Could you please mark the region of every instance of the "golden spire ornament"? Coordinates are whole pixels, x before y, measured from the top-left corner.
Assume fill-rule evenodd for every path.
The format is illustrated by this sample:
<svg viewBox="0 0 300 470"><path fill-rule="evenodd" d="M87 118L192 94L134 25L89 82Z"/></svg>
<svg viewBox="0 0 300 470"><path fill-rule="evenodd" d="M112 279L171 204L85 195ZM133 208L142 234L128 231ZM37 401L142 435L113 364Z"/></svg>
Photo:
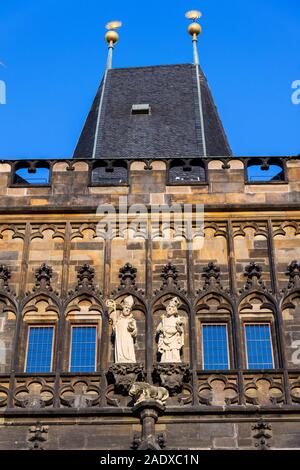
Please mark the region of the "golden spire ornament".
<svg viewBox="0 0 300 470"><path fill-rule="evenodd" d="M107 65L106 69L108 70L112 68L112 66L113 50L115 45L119 40L119 35L117 31L122 25L122 22L118 21L112 21L108 23L107 22L106 29L108 30L105 36L105 39L108 44L108 50L109 48L108 55Z"/></svg>
<svg viewBox="0 0 300 470"><path fill-rule="evenodd" d="M205 158L207 155L207 150L205 130L204 122L203 105L201 86L201 74L199 57L197 44L198 42L198 36L202 33L202 29L201 25L197 22L202 16L201 12L197 10L192 10L186 13L185 17L192 22L191 23L188 28L188 32L192 38L193 45L194 63L196 70L196 75L198 96L199 108L201 127L201 137L203 148L203 154Z"/></svg>
<svg viewBox="0 0 300 470"><path fill-rule="evenodd" d="M119 21L112 21L108 23L107 22L106 27L107 31L105 35L105 39L108 45L108 54L106 68L104 76L100 98L98 113L97 118L96 131L94 140L92 158L96 158L97 142L98 142L99 128L101 116L103 105L104 96L106 88L107 79L108 73L112 68L113 50L115 45L119 39L119 35L117 31L123 24Z"/></svg>
<svg viewBox="0 0 300 470"><path fill-rule="evenodd" d="M186 18L191 21L191 23L188 28L188 32L192 37L193 45L194 59L194 63L195 65L199 65L199 57L197 45L198 40L198 36L202 33L202 29L201 25L197 22L202 16L202 12L195 10L190 10L192 11L188 11L185 15Z"/></svg>

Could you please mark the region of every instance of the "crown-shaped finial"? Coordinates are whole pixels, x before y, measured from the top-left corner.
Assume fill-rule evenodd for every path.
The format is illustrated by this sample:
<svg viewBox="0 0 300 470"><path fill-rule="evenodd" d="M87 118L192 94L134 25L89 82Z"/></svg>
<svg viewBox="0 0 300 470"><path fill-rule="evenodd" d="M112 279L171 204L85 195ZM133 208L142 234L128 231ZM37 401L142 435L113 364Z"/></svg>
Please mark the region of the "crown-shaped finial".
<svg viewBox="0 0 300 470"><path fill-rule="evenodd" d="M191 10L186 13L185 16L188 20L191 20L191 23L188 28L188 32L192 37L193 43L194 57L194 61L195 65L199 65L199 58L197 46L198 37L202 32L202 28L200 24L196 21L201 18L202 14L200 11L196 10Z"/></svg>
<svg viewBox="0 0 300 470"><path fill-rule="evenodd" d="M122 25L122 22L118 21L112 21L106 24L106 29L108 30L105 36L105 39L108 44L109 51L108 55L107 66L107 70L111 69L112 67L112 58L114 46L119 40L119 35L117 31Z"/></svg>

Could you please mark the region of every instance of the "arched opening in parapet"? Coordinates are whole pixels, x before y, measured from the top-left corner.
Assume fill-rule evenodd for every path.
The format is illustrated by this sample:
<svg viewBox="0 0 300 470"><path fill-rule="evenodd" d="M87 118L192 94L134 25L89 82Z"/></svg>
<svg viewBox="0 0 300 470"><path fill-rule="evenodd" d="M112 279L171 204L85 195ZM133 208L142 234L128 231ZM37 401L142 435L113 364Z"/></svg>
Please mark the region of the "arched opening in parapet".
<svg viewBox="0 0 300 470"><path fill-rule="evenodd" d="M26 162L19 162L15 167L13 177L13 184L24 186L38 185L48 185L50 182L50 170L48 162L36 162L32 163Z"/></svg>
<svg viewBox="0 0 300 470"><path fill-rule="evenodd" d="M95 163L92 170L91 181L93 185L126 185L128 182L128 167L127 163L122 161L113 163L105 161L100 161Z"/></svg>
<svg viewBox="0 0 300 470"><path fill-rule="evenodd" d="M258 159L251 159L247 165L247 181L250 183L257 183L272 182L285 181L285 173L283 165L281 161L277 159L270 159L265 161Z"/></svg>
<svg viewBox="0 0 300 470"><path fill-rule="evenodd" d="M173 160L169 165L168 183L172 184L189 184L206 183L206 172L204 164L199 158L194 160Z"/></svg>

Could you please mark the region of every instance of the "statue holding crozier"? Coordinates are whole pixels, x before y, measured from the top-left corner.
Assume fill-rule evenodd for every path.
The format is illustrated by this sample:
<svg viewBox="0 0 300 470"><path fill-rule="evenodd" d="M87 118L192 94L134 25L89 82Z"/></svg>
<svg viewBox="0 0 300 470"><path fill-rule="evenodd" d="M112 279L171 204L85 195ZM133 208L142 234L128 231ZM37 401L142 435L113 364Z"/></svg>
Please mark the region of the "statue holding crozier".
<svg viewBox="0 0 300 470"><path fill-rule="evenodd" d="M136 363L135 348L135 342L137 335L137 325L132 313L132 308L135 301L131 295L125 298L122 303L122 312L118 311L116 303L114 300L109 300L105 303L110 310L110 318L113 328L114 333L115 355L115 363L119 364L130 363Z"/></svg>

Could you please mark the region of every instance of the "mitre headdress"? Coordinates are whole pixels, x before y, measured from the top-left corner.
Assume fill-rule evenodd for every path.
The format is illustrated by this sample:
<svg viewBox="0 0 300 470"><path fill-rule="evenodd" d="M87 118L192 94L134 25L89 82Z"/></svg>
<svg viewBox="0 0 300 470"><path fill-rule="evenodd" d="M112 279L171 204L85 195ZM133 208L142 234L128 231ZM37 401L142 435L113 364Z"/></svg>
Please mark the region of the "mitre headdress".
<svg viewBox="0 0 300 470"><path fill-rule="evenodd" d="M132 295L128 296L124 299L123 303L131 309L134 303L134 300L132 296L130 296Z"/></svg>

